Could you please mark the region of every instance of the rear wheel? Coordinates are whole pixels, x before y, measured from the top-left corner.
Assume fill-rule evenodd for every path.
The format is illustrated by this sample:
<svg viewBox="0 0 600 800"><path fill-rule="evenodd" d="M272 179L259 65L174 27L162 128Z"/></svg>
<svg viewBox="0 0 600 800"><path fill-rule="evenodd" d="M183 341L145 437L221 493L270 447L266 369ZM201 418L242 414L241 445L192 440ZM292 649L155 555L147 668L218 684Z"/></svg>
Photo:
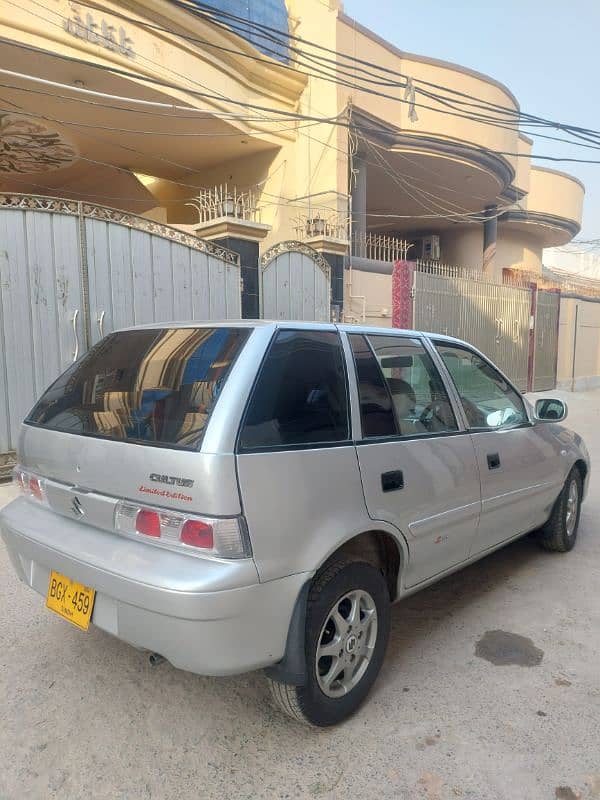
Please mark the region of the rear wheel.
<svg viewBox="0 0 600 800"><path fill-rule="evenodd" d="M278 706L294 719L317 726L328 726L338 723L353 713L364 700L377 676L384 658L389 633L390 611L389 591L381 572L368 563L343 560L332 563L316 577L308 597L305 642L307 680L304 686L292 686L270 680L272 694Z"/></svg>
<svg viewBox="0 0 600 800"><path fill-rule="evenodd" d="M571 550L574 546L577 536L581 508L582 486L581 472L575 467L570 473L552 512L550 519L539 532L539 542L544 549L557 552L566 552Z"/></svg>

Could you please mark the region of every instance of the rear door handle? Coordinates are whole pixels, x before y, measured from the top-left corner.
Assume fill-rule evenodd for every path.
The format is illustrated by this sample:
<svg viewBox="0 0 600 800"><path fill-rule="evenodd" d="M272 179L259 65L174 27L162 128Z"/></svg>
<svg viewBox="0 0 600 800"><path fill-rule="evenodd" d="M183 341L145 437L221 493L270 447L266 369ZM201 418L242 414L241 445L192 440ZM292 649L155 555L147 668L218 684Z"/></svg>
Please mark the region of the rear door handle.
<svg viewBox="0 0 600 800"><path fill-rule="evenodd" d="M492 454L488 454L487 457L488 468L491 470L498 469L501 465L500 457L498 453L494 453Z"/></svg>
<svg viewBox="0 0 600 800"><path fill-rule="evenodd" d="M381 474L381 485L383 493L398 490L404 488L404 483L403 472L399 470L395 471L390 471Z"/></svg>

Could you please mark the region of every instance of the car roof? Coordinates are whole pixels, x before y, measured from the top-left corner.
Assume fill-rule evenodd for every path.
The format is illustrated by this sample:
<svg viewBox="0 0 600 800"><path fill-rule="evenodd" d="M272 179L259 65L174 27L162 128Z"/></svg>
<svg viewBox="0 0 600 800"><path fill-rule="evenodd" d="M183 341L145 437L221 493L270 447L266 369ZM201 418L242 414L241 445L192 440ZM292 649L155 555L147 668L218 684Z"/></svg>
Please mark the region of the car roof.
<svg viewBox="0 0 600 800"><path fill-rule="evenodd" d="M233 319L200 321L194 320L156 322L118 328L115 332L134 330L188 328L199 328L208 327L212 328L229 327L243 328L270 327L274 329L312 330L341 330L351 333L363 333L383 335L413 336L431 338L451 343L469 345L465 341L447 335L410 329L390 328L357 324L295 320Z"/></svg>

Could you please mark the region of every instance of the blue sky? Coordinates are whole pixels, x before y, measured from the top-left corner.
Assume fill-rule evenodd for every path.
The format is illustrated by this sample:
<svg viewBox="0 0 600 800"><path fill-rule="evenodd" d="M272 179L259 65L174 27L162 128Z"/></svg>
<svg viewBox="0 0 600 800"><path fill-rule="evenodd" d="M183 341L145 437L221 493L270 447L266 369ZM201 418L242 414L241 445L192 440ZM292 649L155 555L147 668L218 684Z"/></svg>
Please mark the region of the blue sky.
<svg viewBox="0 0 600 800"><path fill-rule="evenodd" d="M556 0L505 0L501 3L477 0L424 0L411 4L394 0L344 0L344 11L403 50L455 62L487 74L506 84L516 96L523 111L600 131L600 0L573 0L567 3ZM582 180L586 186L583 228L579 238L600 238L600 165L540 162L541 165L569 172ZM533 151L543 155L600 159L600 150L587 149L537 139ZM551 130L543 130L552 135L562 135Z"/></svg>

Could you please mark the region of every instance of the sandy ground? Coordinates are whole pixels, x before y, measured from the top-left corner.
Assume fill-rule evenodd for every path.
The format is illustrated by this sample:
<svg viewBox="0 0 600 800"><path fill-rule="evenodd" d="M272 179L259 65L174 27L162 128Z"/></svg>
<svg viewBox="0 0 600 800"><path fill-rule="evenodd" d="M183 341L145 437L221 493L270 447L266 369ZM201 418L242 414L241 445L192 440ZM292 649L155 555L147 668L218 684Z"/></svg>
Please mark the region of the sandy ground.
<svg viewBox="0 0 600 800"><path fill-rule="evenodd" d="M600 798L600 478L596 472L583 510L578 545L570 555L544 553L529 539L518 542L394 607L391 639L385 665L367 704L349 721L335 729L316 731L293 723L273 708L261 673L226 679L203 678L175 670L168 663L152 669L144 655L94 628L83 634L45 609L43 599L18 582L0 545L0 798L173 798L237 798L334 798L436 800L475 798L479 800L570 800ZM600 455L600 392L564 395L572 408L568 424L584 436L593 458ZM498 638L500 630L521 648L524 665L496 665L483 657ZM12 488L0 485L0 505L11 498Z"/></svg>

